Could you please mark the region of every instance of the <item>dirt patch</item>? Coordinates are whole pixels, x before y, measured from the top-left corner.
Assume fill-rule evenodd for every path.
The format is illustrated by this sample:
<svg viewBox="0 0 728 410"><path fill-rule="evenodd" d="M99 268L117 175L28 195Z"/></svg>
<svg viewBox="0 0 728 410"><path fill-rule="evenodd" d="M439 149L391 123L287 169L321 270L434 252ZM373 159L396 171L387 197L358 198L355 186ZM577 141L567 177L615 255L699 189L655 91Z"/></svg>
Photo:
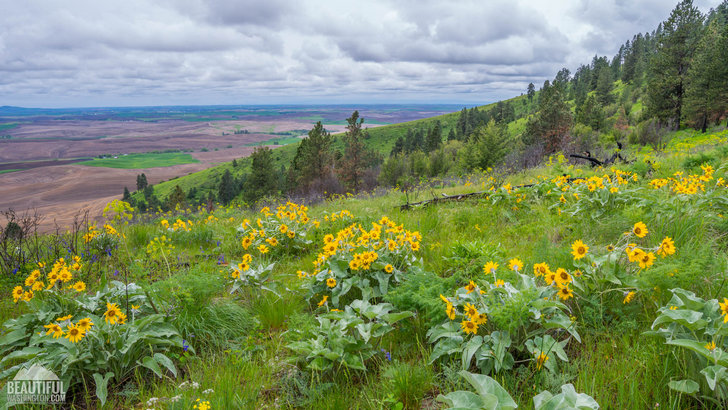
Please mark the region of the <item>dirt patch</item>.
<svg viewBox="0 0 728 410"><path fill-rule="evenodd" d="M39 167L0 175L0 209L11 208L21 212L27 209L37 209L45 218L41 225L41 231L46 232L53 231L56 223L63 227L70 225L78 212L88 210L92 220L101 221L103 209L107 203L115 199L121 199L124 187L129 188L132 192L136 187L136 176L144 172L150 184L155 184L182 175L200 171L222 162L227 162L247 156L253 151L255 147L240 147L216 151L192 153L201 163L139 169L120 169L91 167L80 165L61 165L50 167Z"/></svg>
<svg viewBox="0 0 728 410"><path fill-rule="evenodd" d="M10 163L0 163L0 171L7 170L25 170L34 168L65 165L68 165L87 160L85 159L72 159L70 160L39 161L26 162Z"/></svg>

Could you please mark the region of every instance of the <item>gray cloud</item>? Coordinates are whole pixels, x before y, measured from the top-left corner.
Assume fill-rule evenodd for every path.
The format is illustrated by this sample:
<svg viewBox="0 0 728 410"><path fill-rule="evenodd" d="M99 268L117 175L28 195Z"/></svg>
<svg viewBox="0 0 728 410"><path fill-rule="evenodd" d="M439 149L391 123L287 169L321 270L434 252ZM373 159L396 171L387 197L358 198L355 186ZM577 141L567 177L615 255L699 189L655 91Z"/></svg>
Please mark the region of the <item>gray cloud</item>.
<svg viewBox="0 0 728 410"><path fill-rule="evenodd" d="M522 93L529 81L539 85L562 67L575 68L596 54L612 56L623 42L639 32L652 31L675 5L661 0L567 0L557 3L532 0L513 0L444 2L437 0L371 0L364 6L357 2L325 0L288 1L138 0L115 2L85 0L20 2L0 0L3 19L0 28L0 105L51 106L345 102L399 101L485 103ZM705 12L720 0L699 0L695 2Z"/></svg>

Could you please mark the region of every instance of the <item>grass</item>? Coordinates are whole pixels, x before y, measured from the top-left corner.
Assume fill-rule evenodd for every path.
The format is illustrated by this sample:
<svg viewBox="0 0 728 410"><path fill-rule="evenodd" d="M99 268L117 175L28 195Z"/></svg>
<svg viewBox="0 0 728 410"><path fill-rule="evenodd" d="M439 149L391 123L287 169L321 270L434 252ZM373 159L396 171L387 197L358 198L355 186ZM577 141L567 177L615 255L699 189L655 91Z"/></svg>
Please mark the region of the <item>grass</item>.
<svg viewBox="0 0 728 410"><path fill-rule="evenodd" d="M119 155L113 158L95 158L89 161L80 162L79 165L84 165L88 166L114 168L127 169L138 169L160 167L166 167L183 164L198 163L199 161L187 153L158 153L156 154L146 153Z"/></svg>
<svg viewBox="0 0 728 410"><path fill-rule="evenodd" d="M20 169L9 169L7 170L0 170L0 174L8 173L18 171L20 171Z"/></svg>
<svg viewBox="0 0 728 410"><path fill-rule="evenodd" d="M725 176L728 151L722 147L725 130L703 134L683 130L670 136L667 152L642 154L634 147L627 147L624 154L636 161L618 168L647 176L637 183L640 196L657 200L655 207L638 202L608 208L598 219L587 213L558 212L545 192L522 203L497 202L484 198L403 211L398 208L405 200L402 192L392 190L378 196L366 194L348 199L333 199L310 207L309 216L322 221L324 216L346 208L355 215L355 222L367 225L385 215L424 236L416 272L408 273L404 282L387 299L400 309L417 310L416 318L405 321L376 347L390 353L391 359L372 360L367 372L340 371L326 375L299 368L286 344L304 337L308 329L317 326L314 303L306 299L306 284L294 275L298 269L309 270L326 233L334 233L350 223L323 223L304 249L277 257L271 280L278 281L280 297L258 289L231 294L222 261L239 260L243 254L236 228L244 218L255 221L259 214L235 207L219 208L213 214L219 219L206 225L196 224L192 232L168 232L153 221L119 228L126 234L131 257L103 257L93 272L100 277L138 263L138 268L129 269L136 281L156 292L175 309L169 316L198 354L175 356L181 372L178 377L155 378L143 373L111 389L111 402L104 408L145 407L155 397L167 408L190 408L198 399L209 400L214 408L396 408L431 408L437 395L468 388L457 374L459 361L429 364L430 346L425 335L432 324L444 319L439 293L447 294L473 280L483 280L482 263L493 258L502 264L516 256L530 266L546 260L553 266L571 267L570 244L581 238L595 254L603 250L638 220L650 227L649 242L668 236L674 238L678 254L641 273L638 279L655 291L639 295L631 304L624 303L621 291L594 295L579 294L570 302L583 342L570 341L567 347L569 362L560 366L559 373L537 372L529 365L492 375L523 408L532 408L532 397L545 389L557 393L563 383L572 383L578 391L591 395L605 408L653 408L696 409L713 405L698 395L690 396L669 390L667 382L700 375L692 356L645 334L656 316L656 308L667 302L672 287L685 287L708 299L725 295L723 284L728 261L725 251L728 224L717 208L694 206L690 199L675 201L675 195L646 187L650 178L672 176L676 171L699 172L701 163L713 163L717 177ZM504 182L516 185L533 182L537 175L545 176L602 174L608 171L558 164L506 175ZM470 176L467 183L452 183L410 193L410 201L481 190L479 176ZM165 266L144 252L152 237L167 234L175 246L171 259L171 278ZM372 129L370 142L382 148L404 128ZM4 319L18 316L26 306L2 300L0 314ZM207 215L168 213L154 218L203 220ZM19 276L3 278L2 291L8 293ZM179 387L185 381L198 382L199 388ZM96 405L92 394L88 393L86 408ZM296 146L275 150L281 157ZM649 157L656 166L647 169L643 159ZM214 170L195 175L212 179ZM90 291L98 280L88 280Z"/></svg>
<svg viewBox="0 0 728 410"><path fill-rule="evenodd" d="M1 123L0 126L0 132L6 131L17 127L19 126L19 123L11 122L9 123Z"/></svg>
<svg viewBox="0 0 728 410"><path fill-rule="evenodd" d="M267 140L253 143L246 144L246 146L254 146L275 145L280 145L280 146L297 143L301 141L301 138L295 137L276 137Z"/></svg>

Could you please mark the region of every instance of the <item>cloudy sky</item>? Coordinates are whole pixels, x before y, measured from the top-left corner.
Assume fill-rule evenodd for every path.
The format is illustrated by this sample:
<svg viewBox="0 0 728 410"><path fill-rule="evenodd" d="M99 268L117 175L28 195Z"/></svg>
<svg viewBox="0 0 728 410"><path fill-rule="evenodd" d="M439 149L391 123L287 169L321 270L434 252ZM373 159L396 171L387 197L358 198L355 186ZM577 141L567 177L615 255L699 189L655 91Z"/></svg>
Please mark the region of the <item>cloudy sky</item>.
<svg viewBox="0 0 728 410"><path fill-rule="evenodd" d="M485 103L521 94L529 82L539 85L564 66L573 71L580 63L588 63L594 54L613 56L621 44L639 32L651 31L668 16L678 0L390 0L347 1L341 0L267 0L263 1L193 0L0 0L0 104L33 107L75 107L137 105L412 102L429 103ZM704 13L721 0L694 0Z"/></svg>

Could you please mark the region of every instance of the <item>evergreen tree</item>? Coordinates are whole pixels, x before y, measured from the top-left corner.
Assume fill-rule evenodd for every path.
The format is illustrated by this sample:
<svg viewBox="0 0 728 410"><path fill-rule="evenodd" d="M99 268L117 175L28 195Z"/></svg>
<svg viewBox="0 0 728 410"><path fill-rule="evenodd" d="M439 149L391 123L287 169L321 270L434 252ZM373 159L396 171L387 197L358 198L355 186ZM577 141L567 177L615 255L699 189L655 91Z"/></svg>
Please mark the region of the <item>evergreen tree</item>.
<svg viewBox="0 0 728 410"><path fill-rule="evenodd" d="M597 81L596 94L599 101L602 105L607 105L613 102L614 98L611 94L613 87L612 70L608 67L602 67L597 75L598 80Z"/></svg>
<svg viewBox="0 0 728 410"><path fill-rule="evenodd" d="M425 143L425 152L431 152L437 150L442 144L442 130L441 126L440 121L437 121L435 125L428 131L427 136Z"/></svg>
<svg viewBox="0 0 728 410"><path fill-rule="evenodd" d="M552 87L546 80L539 96L539 112L528 122L526 131L524 137L524 142L528 145L543 142L547 153L551 153L556 151L569 130L572 122L572 116L570 108L565 102L559 87Z"/></svg>
<svg viewBox="0 0 728 410"><path fill-rule="evenodd" d="M177 206L184 207L186 202L186 195L179 185L175 185L175 187L168 197L167 200L167 208L171 210L176 208Z"/></svg>
<svg viewBox="0 0 728 410"><path fill-rule="evenodd" d="M131 200L131 196L129 191L127 187L125 186L124 188L122 200L128 202Z"/></svg>
<svg viewBox="0 0 728 410"><path fill-rule="evenodd" d="M536 93L534 84L533 83L529 83L527 90L527 93L528 101L531 102Z"/></svg>
<svg viewBox="0 0 728 410"><path fill-rule="evenodd" d="M685 119L696 128L706 131L708 124L711 120L716 122L724 116L728 107L728 25L722 24L719 18L713 18L709 24L695 52L695 56L687 75L685 99Z"/></svg>
<svg viewBox="0 0 728 410"><path fill-rule="evenodd" d="M508 150L508 133L504 123L497 124L493 119L488 124L477 128L473 133L467 144L464 152L466 165L470 169L485 169L496 166L503 158Z"/></svg>
<svg viewBox="0 0 728 410"><path fill-rule="evenodd" d="M219 183L218 188L218 197L219 201L223 204L228 204L235 197L237 193L235 188L235 184L232 177L230 170L226 169Z"/></svg>
<svg viewBox="0 0 728 410"><path fill-rule="evenodd" d="M367 165L368 153L361 139L361 127L364 120L359 118L359 112L355 110L351 117L347 118L347 124L344 140L345 145L343 156L338 165L337 172L340 180L349 192L358 192L362 185L364 172Z"/></svg>
<svg viewBox="0 0 728 410"><path fill-rule="evenodd" d="M673 10L667 20L662 24L661 31L657 39L657 51L651 60L650 71L648 81L647 106L650 114L656 117L663 123L671 123L678 127L682 114L686 77L693 54L702 28L703 16L691 0L683 0Z"/></svg>
<svg viewBox="0 0 728 410"><path fill-rule="evenodd" d="M277 193L278 185L278 178L275 171L274 162L271 149L267 147L258 147L251 155L252 163L250 176L246 179L244 187L244 198L250 205L266 195L273 195ZM222 202L223 198L217 198Z"/></svg>
<svg viewBox="0 0 728 410"><path fill-rule="evenodd" d="M590 94L587 98L584 103L576 108L576 114L575 121L588 126L595 130L599 130L603 128L605 120L605 114L602 107L594 96Z"/></svg>
<svg viewBox="0 0 728 410"><path fill-rule="evenodd" d="M136 183L137 191L143 190L148 186L148 182L145 174L143 173L139 175L137 175L137 181Z"/></svg>
<svg viewBox="0 0 728 410"><path fill-rule="evenodd" d="M455 128L450 128L447 139L448 141L452 141L457 140L457 137L455 132Z"/></svg>
<svg viewBox="0 0 728 410"><path fill-rule="evenodd" d="M331 150L331 138L330 133L325 130L321 122L319 120L308 133L308 136L301 141L298 148L295 156L288 171L288 181L291 188L300 188L306 191L314 181L322 179L329 171L332 165L333 157Z"/></svg>
<svg viewBox="0 0 728 410"><path fill-rule="evenodd" d="M390 153L390 156L395 156L404 152L404 140L401 136L399 137L398 137Z"/></svg>

